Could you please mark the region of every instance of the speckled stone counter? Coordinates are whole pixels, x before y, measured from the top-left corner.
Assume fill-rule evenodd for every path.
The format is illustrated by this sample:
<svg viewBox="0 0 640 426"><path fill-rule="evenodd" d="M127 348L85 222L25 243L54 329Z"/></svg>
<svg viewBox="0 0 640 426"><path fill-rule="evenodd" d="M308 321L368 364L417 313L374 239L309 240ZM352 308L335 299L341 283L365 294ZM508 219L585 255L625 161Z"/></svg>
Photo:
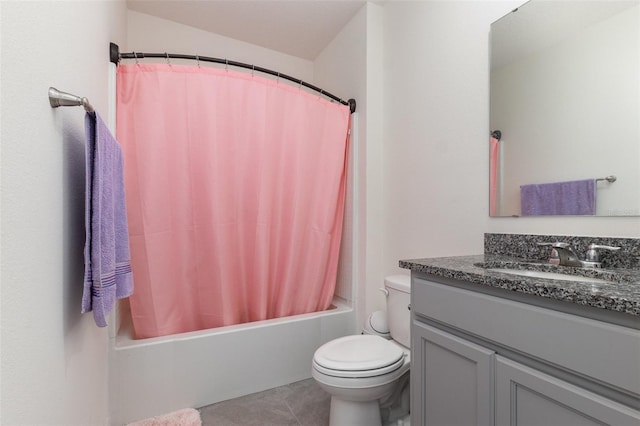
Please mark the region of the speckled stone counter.
<svg viewBox="0 0 640 426"><path fill-rule="evenodd" d="M577 268L552 265L542 260L488 253L481 255L402 260L398 263L401 268L465 282L474 285L484 286L576 304L635 316L640 322L640 270L637 266L637 253L633 249L631 256L628 250L625 257L631 260L623 267L596 269ZM550 272L557 272L578 277L597 278L610 281L606 283L580 281L570 281L514 275L489 270L493 268L523 269ZM485 251L496 251L494 245L487 249L487 240L495 241L492 237L485 237Z"/></svg>

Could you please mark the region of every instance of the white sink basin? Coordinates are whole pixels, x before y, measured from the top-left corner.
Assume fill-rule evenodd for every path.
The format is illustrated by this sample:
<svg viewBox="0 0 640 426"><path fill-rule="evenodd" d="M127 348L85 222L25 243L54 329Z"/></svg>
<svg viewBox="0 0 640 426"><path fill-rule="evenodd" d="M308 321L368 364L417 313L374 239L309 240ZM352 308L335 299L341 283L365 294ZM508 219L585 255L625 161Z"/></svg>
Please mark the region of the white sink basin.
<svg viewBox="0 0 640 426"><path fill-rule="evenodd" d="M611 281L597 278L586 277L562 274L560 273L540 271L511 269L505 268L489 268L488 271L510 274L530 277L578 282L599 283L611 283Z"/></svg>

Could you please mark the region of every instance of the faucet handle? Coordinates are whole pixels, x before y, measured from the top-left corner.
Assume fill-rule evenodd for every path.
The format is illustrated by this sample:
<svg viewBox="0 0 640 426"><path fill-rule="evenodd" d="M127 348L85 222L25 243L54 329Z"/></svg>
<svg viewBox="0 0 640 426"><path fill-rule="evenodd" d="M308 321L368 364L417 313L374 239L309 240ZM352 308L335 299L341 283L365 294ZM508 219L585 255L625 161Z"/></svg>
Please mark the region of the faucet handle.
<svg viewBox="0 0 640 426"><path fill-rule="evenodd" d="M622 247L606 246L607 245L590 244L586 253L586 261L591 262L599 262L599 255L598 250L603 249L613 251L617 251Z"/></svg>

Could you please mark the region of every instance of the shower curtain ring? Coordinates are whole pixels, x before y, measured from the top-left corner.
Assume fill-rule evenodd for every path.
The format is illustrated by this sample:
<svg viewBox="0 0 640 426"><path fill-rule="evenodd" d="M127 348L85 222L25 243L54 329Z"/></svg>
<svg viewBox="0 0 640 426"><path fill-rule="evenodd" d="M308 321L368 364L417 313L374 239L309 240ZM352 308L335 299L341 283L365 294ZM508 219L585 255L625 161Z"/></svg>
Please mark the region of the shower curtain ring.
<svg viewBox="0 0 640 426"><path fill-rule="evenodd" d="M197 66L200 68L200 66L199 55L196 55Z"/></svg>
<svg viewBox="0 0 640 426"><path fill-rule="evenodd" d="M225 59L225 71L228 71L228 59Z"/></svg>
<svg viewBox="0 0 640 426"><path fill-rule="evenodd" d="M280 74L280 72L278 72L277 75L277 84L279 84Z"/></svg>
<svg viewBox="0 0 640 426"><path fill-rule="evenodd" d="M167 52L165 52L167 64L170 65L171 65L169 58L169 56Z"/></svg>
<svg viewBox="0 0 640 426"><path fill-rule="evenodd" d="M253 65L252 63L252 77L254 77L255 67L254 63Z"/></svg>
<svg viewBox="0 0 640 426"><path fill-rule="evenodd" d="M136 65L139 65L138 56L137 58L137 53L135 52L133 52Z"/></svg>

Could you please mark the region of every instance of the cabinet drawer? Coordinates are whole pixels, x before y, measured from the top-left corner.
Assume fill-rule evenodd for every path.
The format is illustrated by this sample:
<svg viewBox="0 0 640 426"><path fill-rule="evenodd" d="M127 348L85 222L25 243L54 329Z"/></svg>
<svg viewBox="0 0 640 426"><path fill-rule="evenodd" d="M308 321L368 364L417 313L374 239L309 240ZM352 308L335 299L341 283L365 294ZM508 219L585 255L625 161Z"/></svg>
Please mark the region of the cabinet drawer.
<svg viewBox="0 0 640 426"><path fill-rule="evenodd" d="M483 294L433 282L414 276L412 286L412 308L415 314L438 321L496 343L524 353L636 395L640 394L640 331L582 317Z"/></svg>
<svg viewBox="0 0 640 426"><path fill-rule="evenodd" d="M500 356L496 356L496 425L585 425L640 425L640 412L563 381Z"/></svg>

